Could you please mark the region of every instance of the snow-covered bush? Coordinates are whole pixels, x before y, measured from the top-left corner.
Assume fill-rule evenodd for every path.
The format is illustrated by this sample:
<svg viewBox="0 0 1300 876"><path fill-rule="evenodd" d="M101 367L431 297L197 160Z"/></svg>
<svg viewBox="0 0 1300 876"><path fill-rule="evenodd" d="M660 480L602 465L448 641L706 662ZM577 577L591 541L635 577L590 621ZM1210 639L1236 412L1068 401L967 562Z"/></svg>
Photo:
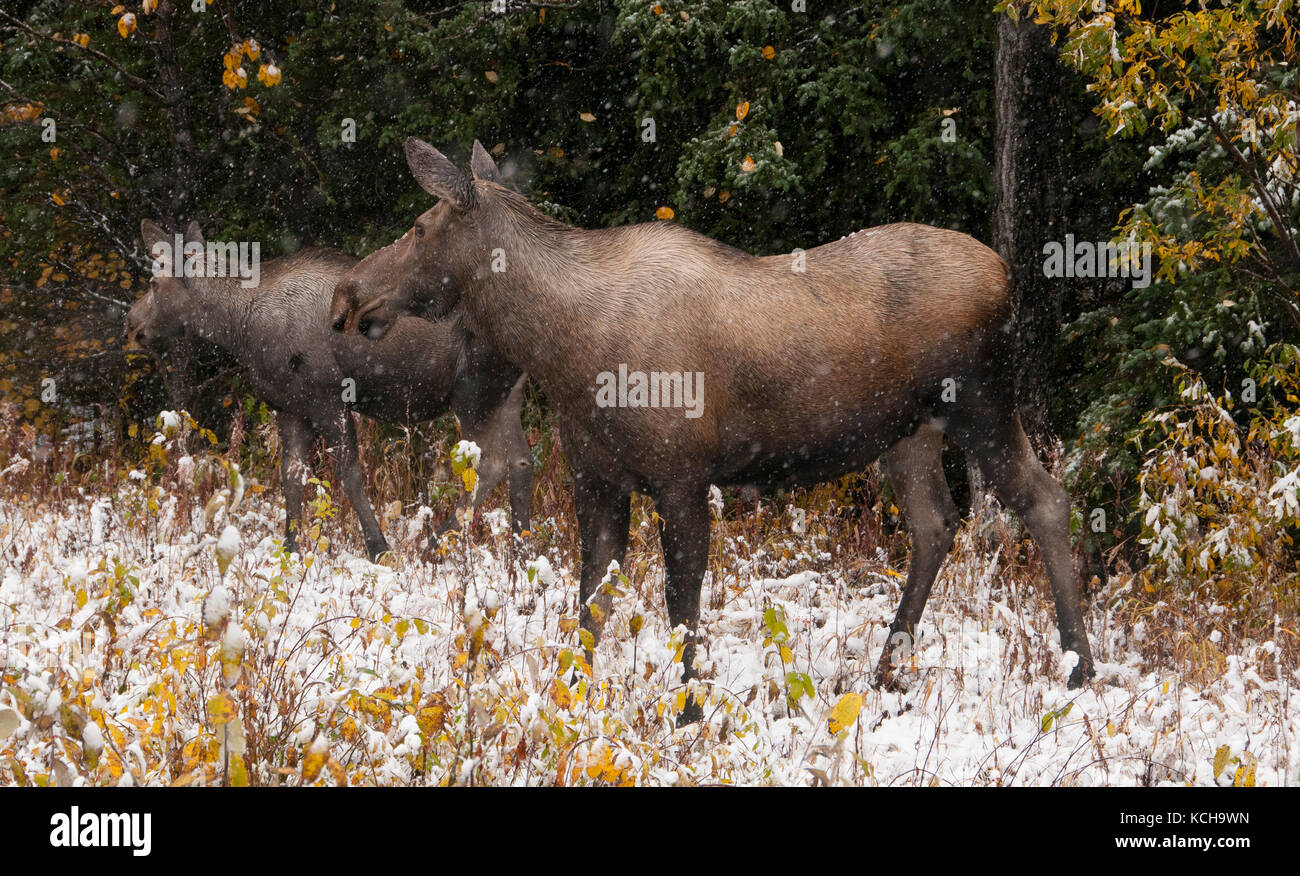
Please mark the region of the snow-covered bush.
<svg viewBox="0 0 1300 876"><path fill-rule="evenodd" d="M1208 599L1227 608L1242 633L1274 629L1274 617L1294 618L1300 560L1295 541L1300 522L1300 397L1300 348L1278 344L1254 375L1259 399L1244 428L1232 414L1238 403L1229 392L1212 394L1200 375L1171 358L1165 364L1175 370L1182 404L1144 417L1144 434L1157 443L1147 448L1139 477L1141 538L1150 562L1138 578L1146 591L1162 599Z"/></svg>

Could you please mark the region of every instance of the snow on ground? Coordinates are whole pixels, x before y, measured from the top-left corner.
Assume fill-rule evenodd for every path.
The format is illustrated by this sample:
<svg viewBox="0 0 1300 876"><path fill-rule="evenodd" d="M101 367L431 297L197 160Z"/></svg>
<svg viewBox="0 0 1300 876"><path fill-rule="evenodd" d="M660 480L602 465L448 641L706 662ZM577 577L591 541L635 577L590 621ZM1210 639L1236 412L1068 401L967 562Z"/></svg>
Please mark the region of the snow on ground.
<svg viewBox="0 0 1300 876"><path fill-rule="evenodd" d="M701 683L687 691L680 683L679 634L667 629L660 572L652 566L639 595L623 578L592 667L585 662L577 623L576 571L556 555L507 559L509 536L497 529L429 564L400 548L395 568L370 563L322 540L302 558L278 551L283 514L277 494L251 492L240 507L186 505L177 490L131 481L110 498L90 496L64 507L0 507L0 736L0 783L81 784L739 784L972 785L1299 784L1300 701L1293 667L1277 667L1271 642L1228 657L1226 673L1203 688L1171 671L1141 672L1142 635L1130 637L1095 604L1087 621L1099 664L1098 684L1079 692L1064 688L1072 656L1060 653L1048 599L1001 585L996 556L946 562L896 693L873 689L869 678L901 591L903 573L880 564L851 583L836 569L705 583ZM707 721L678 729L673 719L689 695L701 697ZM397 543L409 544L423 518L416 514L390 524ZM771 642L782 618L789 639ZM233 557L222 576L217 552Z"/></svg>

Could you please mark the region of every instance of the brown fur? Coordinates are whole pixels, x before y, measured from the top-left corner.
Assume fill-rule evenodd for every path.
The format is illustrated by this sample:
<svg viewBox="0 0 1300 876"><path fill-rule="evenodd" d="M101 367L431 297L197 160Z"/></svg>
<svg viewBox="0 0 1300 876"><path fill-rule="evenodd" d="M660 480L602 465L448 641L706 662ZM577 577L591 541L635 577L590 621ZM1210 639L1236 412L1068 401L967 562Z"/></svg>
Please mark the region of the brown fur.
<svg viewBox="0 0 1300 876"><path fill-rule="evenodd" d="M134 305L125 319L128 335L144 344L187 331L227 348L238 359L257 395L276 411L282 446L282 484L286 498L286 548L296 550L304 484L315 439L323 437L338 469L339 477L364 529L368 554L374 559L389 549L363 488L354 428L343 395L343 379L355 380L355 410L383 422L418 423L454 410L468 439L481 445L479 501L503 479L508 479L515 531L528 527L532 458L520 422L524 378L519 371L466 333L455 318L432 322L411 317L398 321L379 344L329 331L328 308L333 287L358 260L330 249L310 249L262 264L259 286L245 289L236 278L155 276L149 293ZM170 238L146 219L141 228L147 247ZM203 241L198 226L192 222L187 239ZM465 496L460 508L474 504Z"/></svg>
<svg viewBox="0 0 1300 876"><path fill-rule="evenodd" d="M589 231L566 226L534 210L522 196L482 177L471 181L429 145L408 139L407 158L419 183L441 199L402 239L364 259L336 288L332 310L335 325L380 337L400 314L419 308L435 316L459 306L471 328L538 381L557 413L567 455L576 477L576 503L583 540L582 598L591 600L609 559L623 559L629 491L650 493L662 518L670 620L694 628L708 544L708 484L779 486L813 483L861 469L890 447L889 470L903 500L915 549L908 584L892 633L911 636L958 521L938 460L945 431L975 459L1004 502L1023 516L1043 550L1056 598L1063 645L1081 656L1070 682L1077 684L1092 671L1068 542L1068 499L1031 453L1016 415L1011 368L1011 316L1005 264L996 253L964 234L915 224L883 225L807 251L804 272L793 271L793 255L754 257L669 222ZM696 420L673 408L597 407L595 376L624 362L629 370L704 372L704 414ZM891 678L891 648L887 645L879 667L882 680ZM494 249L505 251L506 271L493 272ZM955 381L956 400L944 401L945 379ZM476 143L475 169L491 161Z"/></svg>

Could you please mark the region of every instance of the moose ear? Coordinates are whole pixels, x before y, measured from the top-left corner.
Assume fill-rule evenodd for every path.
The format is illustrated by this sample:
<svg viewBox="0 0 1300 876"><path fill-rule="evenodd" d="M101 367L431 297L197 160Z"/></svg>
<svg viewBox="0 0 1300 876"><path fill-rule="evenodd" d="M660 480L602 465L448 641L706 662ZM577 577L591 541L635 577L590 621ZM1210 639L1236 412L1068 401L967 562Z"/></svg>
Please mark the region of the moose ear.
<svg viewBox="0 0 1300 876"><path fill-rule="evenodd" d="M471 162L471 169L475 179L484 180L504 185L500 172L490 154L479 141L475 139L473 147Z"/></svg>
<svg viewBox="0 0 1300 876"><path fill-rule="evenodd" d="M166 243L170 245L170 240L169 235L165 232L155 223L148 219L143 219L140 226L142 238L147 252L152 252L154 245L160 242Z"/></svg>
<svg viewBox="0 0 1300 876"><path fill-rule="evenodd" d="M198 221L191 221L188 226L186 231L185 238L185 243L195 242L201 245L204 244L204 238Z"/></svg>
<svg viewBox="0 0 1300 876"><path fill-rule="evenodd" d="M464 209L473 206L472 180L455 167L445 156L428 144L411 136L405 142L405 154L413 176L425 191L437 197L451 200L458 207Z"/></svg>
<svg viewBox="0 0 1300 876"><path fill-rule="evenodd" d="M171 237L160 227L149 219L143 219L141 223L141 233L147 255L152 261L152 271L154 276L171 274L173 262L173 242Z"/></svg>

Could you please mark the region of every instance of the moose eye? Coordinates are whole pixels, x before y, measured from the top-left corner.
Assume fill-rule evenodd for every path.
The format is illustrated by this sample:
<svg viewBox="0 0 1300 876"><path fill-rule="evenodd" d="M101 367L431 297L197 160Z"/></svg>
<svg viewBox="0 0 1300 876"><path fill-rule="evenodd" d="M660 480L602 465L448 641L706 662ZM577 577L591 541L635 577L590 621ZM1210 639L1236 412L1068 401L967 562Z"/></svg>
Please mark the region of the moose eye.
<svg viewBox="0 0 1300 876"><path fill-rule="evenodd" d="M425 233L424 227L417 224L414 229L417 237L423 237Z"/></svg>

